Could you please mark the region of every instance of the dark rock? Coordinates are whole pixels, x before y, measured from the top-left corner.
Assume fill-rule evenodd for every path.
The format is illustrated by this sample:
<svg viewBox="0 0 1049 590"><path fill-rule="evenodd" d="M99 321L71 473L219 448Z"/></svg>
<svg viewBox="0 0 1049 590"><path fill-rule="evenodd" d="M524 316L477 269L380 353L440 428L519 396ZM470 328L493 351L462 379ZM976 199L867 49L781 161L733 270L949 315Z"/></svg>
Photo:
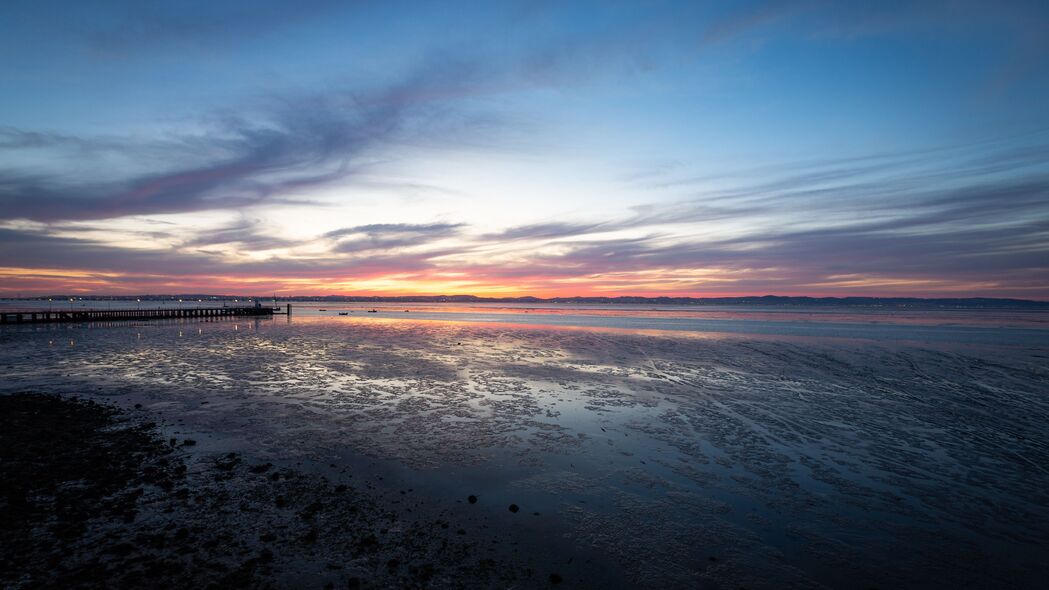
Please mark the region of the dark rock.
<svg viewBox="0 0 1049 590"><path fill-rule="evenodd" d="M469 495L471 496L468 496L468 502L471 504L476 504L478 500L477 496L473 495Z"/></svg>
<svg viewBox="0 0 1049 590"><path fill-rule="evenodd" d="M551 584L560 584L563 580L562 576L556 573L551 573L549 577L549 580Z"/></svg>
<svg viewBox="0 0 1049 590"><path fill-rule="evenodd" d="M196 441L192 439L186 439L182 442L183 446L192 446L196 444Z"/></svg>
<svg viewBox="0 0 1049 590"><path fill-rule="evenodd" d="M519 507L515 504L511 504L510 506L509 504L509 511L513 513L517 513L519 511Z"/></svg>
<svg viewBox="0 0 1049 590"><path fill-rule="evenodd" d="M273 467L271 463L264 463L266 464L261 464L253 466L249 470L251 473L258 474L264 473Z"/></svg>
<svg viewBox="0 0 1049 590"><path fill-rule="evenodd" d="M434 565L426 563L413 568L412 571L413 576L418 580L422 582L426 582L432 578L434 574Z"/></svg>

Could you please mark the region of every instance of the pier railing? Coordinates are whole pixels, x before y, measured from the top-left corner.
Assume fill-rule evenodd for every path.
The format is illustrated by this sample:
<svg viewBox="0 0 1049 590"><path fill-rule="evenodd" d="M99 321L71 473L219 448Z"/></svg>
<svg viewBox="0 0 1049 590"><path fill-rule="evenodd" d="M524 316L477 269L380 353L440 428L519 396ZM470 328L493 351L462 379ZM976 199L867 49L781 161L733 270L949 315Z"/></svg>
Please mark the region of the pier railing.
<svg viewBox="0 0 1049 590"><path fill-rule="evenodd" d="M184 308L154 309L85 310L45 310L0 311L0 324L27 323L84 322L131 320L182 319L251 316L271 316L279 312L276 308L265 306L242 306L234 307Z"/></svg>

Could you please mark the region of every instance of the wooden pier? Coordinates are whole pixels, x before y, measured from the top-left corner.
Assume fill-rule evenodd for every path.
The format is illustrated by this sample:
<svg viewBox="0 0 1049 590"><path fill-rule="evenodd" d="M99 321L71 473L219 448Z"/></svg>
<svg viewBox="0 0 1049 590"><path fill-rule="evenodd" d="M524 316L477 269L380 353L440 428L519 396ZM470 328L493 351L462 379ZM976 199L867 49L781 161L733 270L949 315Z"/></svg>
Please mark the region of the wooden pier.
<svg viewBox="0 0 1049 590"><path fill-rule="evenodd" d="M287 311L279 311L279 308L257 305L251 306L192 308L176 308L100 310L42 310L0 311L0 324L116 321L123 320L139 321L169 319L185 319L270 316L277 314L290 314L291 306L287 305Z"/></svg>

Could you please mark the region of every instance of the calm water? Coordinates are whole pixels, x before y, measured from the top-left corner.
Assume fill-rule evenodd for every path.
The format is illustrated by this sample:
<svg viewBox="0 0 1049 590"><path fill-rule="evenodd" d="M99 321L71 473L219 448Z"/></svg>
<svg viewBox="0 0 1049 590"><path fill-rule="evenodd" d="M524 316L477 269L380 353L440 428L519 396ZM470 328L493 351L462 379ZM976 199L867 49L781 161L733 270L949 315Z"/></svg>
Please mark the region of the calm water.
<svg viewBox="0 0 1049 590"><path fill-rule="evenodd" d="M686 309L618 306L296 304L292 316L260 320L21 326L0 328L1 391L37 390L94 395L158 411L201 440L200 454L234 448L266 460L301 463L304 468L373 477L375 485L406 487L451 506L469 494L479 495L495 526L509 526L520 535L520 551L562 560L569 573L654 587L1033 587L1049 573L1043 559L1049 536L1049 330L1044 312L728 308ZM523 509L517 516L505 511L511 501ZM104 301L73 303L103 309Z"/></svg>

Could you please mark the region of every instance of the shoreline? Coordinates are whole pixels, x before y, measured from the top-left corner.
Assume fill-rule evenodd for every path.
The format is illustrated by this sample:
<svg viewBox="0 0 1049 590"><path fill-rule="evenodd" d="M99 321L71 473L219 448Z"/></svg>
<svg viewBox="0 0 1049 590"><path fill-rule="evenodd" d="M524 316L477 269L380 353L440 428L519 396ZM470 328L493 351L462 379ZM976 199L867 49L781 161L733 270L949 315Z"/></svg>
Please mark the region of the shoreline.
<svg viewBox="0 0 1049 590"><path fill-rule="evenodd" d="M1022 587L1045 572L1039 558L1044 473L1037 470L1044 450L1044 348L950 346L776 337L693 338L426 322L326 321L312 318L302 322L172 324L91 329L4 331L5 392L42 391L86 397L124 408L120 421L155 422L155 434L181 460L204 494L213 521L256 544L272 515L279 490L249 471L270 462L269 475L286 468L296 476L278 484L306 488L327 507L332 488L345 484L373 504L372 514L397 513L396 522L371 523L399 543L412 523L467 531L448 542L473 544L469 560L492 559L509 577L519 587L545 587L556 573L567 587L797 587L997 587L1006 578ZM278 587L325 587L328 562L310 556L300 515L313 501L295 505L275 562L292 574L265 574ZM403 579L415 564L394 554L369 564L351 548L336 559L333 586L349 585L349 579L387 581L389 558ZM464 583L454 569L435 586L504 586L477 573ZM318 548L353 542L351 533L318 528ZM208 502L222 495L260 495L243 513L237 503ZM421 538L446 540L441 533L422 528ZM256 552L225 566L237 572ZM441 576L443 562L428 561Z"/></svg>
<svg viewBox="0 0 1049 590"><path fill-rule="evenodd" d="M34 393L0 394L0 436L3 452L4 505L0 509L4 525L0 543L3 556L3 587L139 587L159 584L163 587L507 587L549 587L567 579L560 571L538 571L513 556L517 542L510 531L491 530L484 514L464 518L454 506L421 508L426 499L412 498L410 489L388 497L370 480L342 484L319 474L250 460L244 453L216 451L196 454L196 439L165 436L156 417L81 398Z"/></svg>

